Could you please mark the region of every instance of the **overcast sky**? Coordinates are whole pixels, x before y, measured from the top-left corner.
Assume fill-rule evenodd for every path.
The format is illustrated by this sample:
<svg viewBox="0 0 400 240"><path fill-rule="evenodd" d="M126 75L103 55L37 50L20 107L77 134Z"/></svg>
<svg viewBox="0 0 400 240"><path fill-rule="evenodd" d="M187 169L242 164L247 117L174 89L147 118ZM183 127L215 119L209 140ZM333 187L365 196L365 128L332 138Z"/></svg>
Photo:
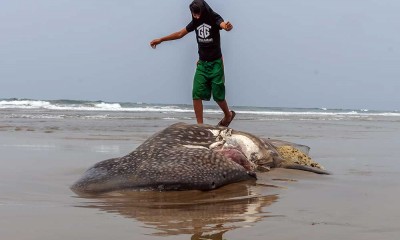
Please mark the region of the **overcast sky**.
<svg viewBox="0 0 400 240"><path fill-rule="evenodd" d="M151 40L184 28L191 19L188 7L191 0L0 0L0 98L66 99L158 103L191 103L191 89L197 56L197 46L194 33L189 34L181 40L163 43L154 50L148 45ZM230 105L280 107L313 107L400 110L400 0L207 0L211 7L225 19L233 22L234 28L231 32L221 32L227 87L227 100Z"/></svg>

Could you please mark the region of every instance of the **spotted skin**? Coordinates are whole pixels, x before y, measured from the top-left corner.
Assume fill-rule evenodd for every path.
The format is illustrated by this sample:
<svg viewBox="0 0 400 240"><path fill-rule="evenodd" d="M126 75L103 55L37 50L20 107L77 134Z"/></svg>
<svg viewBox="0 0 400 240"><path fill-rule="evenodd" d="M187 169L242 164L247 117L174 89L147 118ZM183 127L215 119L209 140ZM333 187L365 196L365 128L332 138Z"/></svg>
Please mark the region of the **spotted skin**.
<svg viewBox="0 0 400 240"><path fill-rule="evenodd" d="M77 193L99 193L117 190L134 189L173 190L211 190L230 183L251 179L255 179L255 173L246 169L242 166L220 153L209 148L209 146L217 141L216 137L210 129L217 131L225 128L200 125L190 125L179 123L171 126L152 136L135 150L124 157L111 159L100 162L87 170L82 177L70 188Z"/></svg>
<svg viewBox="0 0 400 240"><path fill-rule="evenodd" d="M99 193L117 190L138 189L161 190L211 190L232 183L256 178L255 170L265 172L272 168L282 167L307 171L322 174L330 174L323 169L296 164L290 159L284 159L277 150L275 146L291 146L295 148L303 149L308 153L309 147L277 140L261 139L249 133L234 130L229 128L204 125L177 123L155 134L136 149L124 157L111 159L100 162L87 170L81 178L70 188L77 193Z"/></svg>

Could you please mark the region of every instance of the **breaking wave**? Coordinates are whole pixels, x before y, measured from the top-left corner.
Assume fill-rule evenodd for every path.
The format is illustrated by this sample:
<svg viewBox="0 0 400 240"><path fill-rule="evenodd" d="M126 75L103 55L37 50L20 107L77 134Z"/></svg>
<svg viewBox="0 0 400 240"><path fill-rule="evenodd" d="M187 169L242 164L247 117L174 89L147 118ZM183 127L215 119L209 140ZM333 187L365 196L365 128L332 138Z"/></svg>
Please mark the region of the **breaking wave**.
<svg viewBox="0 0 400 240"><path fill-rule="evenodd" d="M65 100L42 100L20 99L4 99L0 101L0 109L39 109L59 111L73 111L106 112L141 112L178 113L193 113L192 105L177 104L175 105L136 103L121 103L115 102L93 101ZM239 106L233 107L236 112L246 115L280 116L349 116L356 117L377 116L400 117L400 111L379 111L363 109L356 110L352 109L339 109L317 108L281 108L259 107L248 107ZM205 113L220 113L220 110L215 106L205 106Z"/></svg>

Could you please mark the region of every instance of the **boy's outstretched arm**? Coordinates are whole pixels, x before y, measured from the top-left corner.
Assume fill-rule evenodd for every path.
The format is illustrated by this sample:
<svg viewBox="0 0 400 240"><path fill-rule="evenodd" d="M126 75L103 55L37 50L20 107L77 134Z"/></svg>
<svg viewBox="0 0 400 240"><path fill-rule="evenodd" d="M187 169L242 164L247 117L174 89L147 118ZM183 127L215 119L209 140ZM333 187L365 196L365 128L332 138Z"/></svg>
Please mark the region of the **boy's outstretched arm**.
<svg viewBox="0 0 400 240"><path fill-rule="evenodd" d="M185 29L187 28L183 28L183 29L177 32L171 34L167 36L161 38L155 39L150 42L150 46L155 49L157 45L165 41L169 41L179 39L185 36L189 32Z"/></svg>

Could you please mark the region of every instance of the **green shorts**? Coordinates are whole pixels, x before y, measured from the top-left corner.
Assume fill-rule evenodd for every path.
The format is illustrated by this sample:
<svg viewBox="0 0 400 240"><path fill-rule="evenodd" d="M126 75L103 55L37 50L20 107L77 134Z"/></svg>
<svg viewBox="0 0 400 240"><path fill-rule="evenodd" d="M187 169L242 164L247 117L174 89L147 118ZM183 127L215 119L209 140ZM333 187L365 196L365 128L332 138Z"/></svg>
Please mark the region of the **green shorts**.
<svg viewBox="0 0 400 240"><path fill-rule="evenodd" d="M214 61L204 61L198 60L196 72L194 78L192 96L194 101L199 99L209 101L211 97L212 92L213 99L218 102L225 100L225 83L224 85L225 79L224 74L223 59L219 59Z"/></svg>

